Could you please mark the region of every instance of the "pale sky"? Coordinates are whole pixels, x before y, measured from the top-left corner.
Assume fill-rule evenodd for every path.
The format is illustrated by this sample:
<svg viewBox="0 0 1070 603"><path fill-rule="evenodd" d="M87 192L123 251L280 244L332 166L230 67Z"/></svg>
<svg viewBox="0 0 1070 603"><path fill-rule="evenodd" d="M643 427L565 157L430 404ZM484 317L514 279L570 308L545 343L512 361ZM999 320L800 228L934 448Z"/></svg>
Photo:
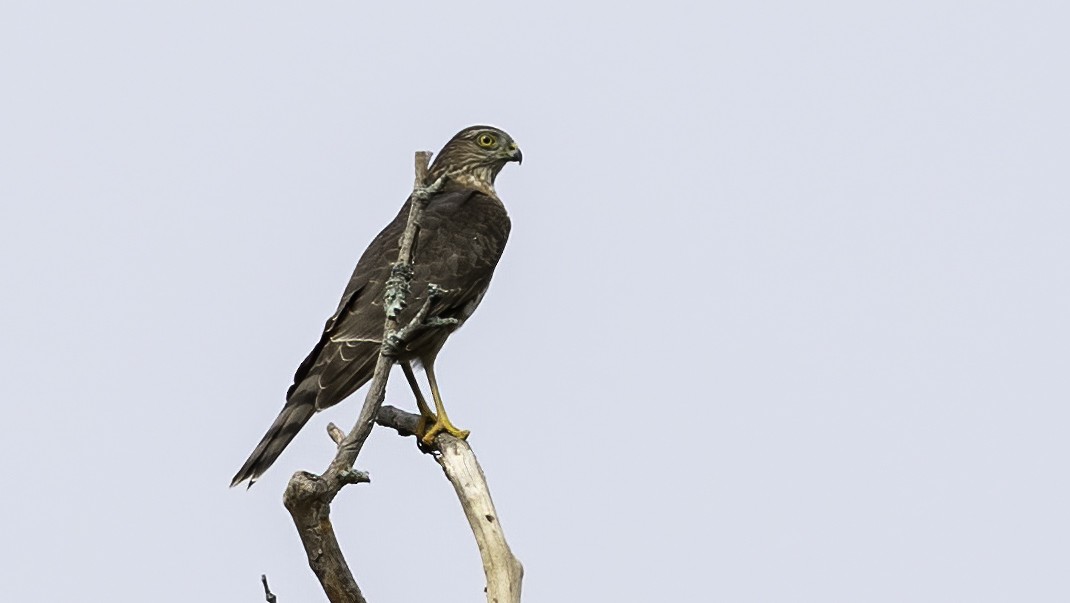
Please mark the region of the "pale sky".
<svg viewBox="0 0 1070 603"><path fill-rule="evenodd" d="M505 167L497 187L513 218L513 235L486 300L441 354L437 370L452 420L465 429L486 471L509 542L526 567L525 600L874 603L1070 601L1070 487L1065 466L1070 455L1070 177L1070 8L1059 2L565 3L26 2L9 0L0 9L0 363L6 400L0 446L6 484L0 497L0 594L6 601L263 601L259 576L266 572L281 603L325 601L280 496L290 473L324 470L333 453L325 423L353 424L364 392L315 418L252 491L226 485L280 409L296 366L315 343L366 243L396 212L411 187L413 151L438 149L458 129L481 122L504 128L521 144L526 162ZM334 505L335 526L369 602L482 601L483 570L459 505L436 464L390 431L376 430L358 462L374 483L345 490ZM415 407L397 371L387 403Z"/></svg>

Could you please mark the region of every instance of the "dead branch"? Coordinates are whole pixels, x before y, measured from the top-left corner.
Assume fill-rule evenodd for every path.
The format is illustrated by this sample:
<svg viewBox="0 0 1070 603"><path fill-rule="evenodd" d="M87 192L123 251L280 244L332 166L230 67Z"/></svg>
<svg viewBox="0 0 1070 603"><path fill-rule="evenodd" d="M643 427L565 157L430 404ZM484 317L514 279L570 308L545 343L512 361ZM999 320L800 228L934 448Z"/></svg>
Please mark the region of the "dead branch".
<svg viewBox="0 0 1070 603"><path fill-rule="evenodd" d="M464 441L443 432L436 436L430 451L453 486L473 532L482 560L487 583L487 603L520 603L523 568L508 546L482 470L471 447ZM377 420L380 425L395 429L402 436L415 435L420 416L390 406L383 406L380 411Z"/></svg>
<svg viewBox="0 0 1070 603"><path fill-rule="evenodd" d="M368 475L353 469L360 450L370 434L384 397L389 373L394 361L389 355L380 353L362 410L353 428L338 444L336 456L323 474L318 476L307 472L297 472L291 477L284 494L284 504L293 518L306 552L310 566L319 580L331 603L366 603L364 598L341 552L330 518L330 504L344 485L370 481ZM397 316L404 307L412 276L411 260L413 243L420 215L428 199L444 185L443 177L428 186L427 181L431 152L416 152L415 157L415 178L407 223L400 245L398 260L393 266L385 297L386 313L383 342L390 341L398 330ZM338 441L338 433L332 430L332 438Z"/></svg>
<svg viewBox="0 0 1070 603"><path fill-rule="evenodd" d="M267 603L276 603L277 601L276 595L271 592L269 587L266 575L262 573L261 579L263 587L265 592L265 596Z"/></svg>

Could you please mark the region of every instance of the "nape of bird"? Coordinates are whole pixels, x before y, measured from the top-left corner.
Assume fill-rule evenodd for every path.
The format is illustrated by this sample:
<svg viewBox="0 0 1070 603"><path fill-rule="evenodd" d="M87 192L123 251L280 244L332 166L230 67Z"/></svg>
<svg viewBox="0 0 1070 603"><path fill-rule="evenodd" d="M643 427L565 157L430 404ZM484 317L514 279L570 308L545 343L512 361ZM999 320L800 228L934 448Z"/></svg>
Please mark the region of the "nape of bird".
<svg viewBox="0 0 1070 603"><path fill-rule="evenodd" d="M414 394L422 417L420 438L427 444L441 431L464 439L469 433L452 424L442 403L434 368L436 357L449 335L468 319L482 300L506 243L510 228L510 219L493 186L497 175L507 162L523 160L519 147L506 132L489 126L473 126L460 131L442 148L429 169L429 183L444 176L444 186L430 197L422 214L413 248L413 275L410 298L399 316L399 324L407 324L424 303L430 283L442 291L432 302L427 316L438 326L420 330L411 339L402 342L395 355ZM411 198L363 252L334 314L327 321L318 343L298 368L281 412L233 479L231 487L247 480L251 486L272 464L310 418L319 411L339 403L371 379L381 347L384 321L383 296L392 265L396 261L411 202ZM421 393L412 364L418 361L425 369L435 407L432 412Z"/></svg>

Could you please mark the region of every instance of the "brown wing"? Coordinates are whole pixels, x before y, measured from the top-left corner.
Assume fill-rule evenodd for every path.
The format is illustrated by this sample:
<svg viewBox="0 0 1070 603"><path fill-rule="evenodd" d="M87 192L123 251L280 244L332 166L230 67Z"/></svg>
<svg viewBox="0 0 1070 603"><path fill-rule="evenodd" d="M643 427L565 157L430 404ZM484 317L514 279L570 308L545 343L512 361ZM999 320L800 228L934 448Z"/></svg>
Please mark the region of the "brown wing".
<svg viewBox="0 0 1070 603"><path fill-rule="evenodd" d="M422 217L414 251L414 275L409 303L400 316L400 324L406 324L422 305L429 282L447 291L431 310L430 316L459 319L460 324L469 317L484 295L508 237L510 222L501 201L471 190L442 193L431 199ZM400 240L410 209L407 202L397 216L371 243L360 259L335 314L328 320L320 340L299 368L287 397L300 389L315 395L317 410L337 404L370 379L378 353L383 325L382 299L391 264L396 260ZM415 357L434 354L454 328L427 333L407 345Z"/></svg>
<svg viewBox="0 0 1070 603"><path fill-rule="evenodd" d="M327 322L319 341L296 371L294 383L288 390L286 403L257 446L232 480L232 486L248 479L250 485L266 471L316 411L339 402L371 377L379 346L373 341L381 336L383 315L374 311L377 300L381 299L383 285L389 266L397 257L398 239L403 230L407 216L407 206L372 242L361 257L335 313ZM368 342L359 342L360 335L367 335Z"/></svg>

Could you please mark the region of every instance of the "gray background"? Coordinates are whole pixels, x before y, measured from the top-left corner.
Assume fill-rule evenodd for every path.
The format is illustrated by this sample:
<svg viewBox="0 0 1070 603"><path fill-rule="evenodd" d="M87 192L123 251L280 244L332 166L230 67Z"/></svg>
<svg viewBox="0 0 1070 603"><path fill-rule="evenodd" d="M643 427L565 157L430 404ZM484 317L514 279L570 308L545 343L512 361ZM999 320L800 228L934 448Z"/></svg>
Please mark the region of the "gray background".
<svg viewBox="0 0 1070 603"><path fill-rule="evenodd" d="M316 340L365 244L394 214L410 188L412 151L439 148L456 130L474 123L498 124L520 141L527 161L502 172L498 187L514 218L514 234L485 304L442 353L439 368L448 405L480 454L512 545L527 567L527 601L1070 601L1067 460L1070 218L1067 8L1060 2L772 2L723 4L416 3L6 2L0 9L0 323L3 390L0 593L8 601L260 601L259 573L267 572L282 603L323 600L280 499L289 473L324 469L333 449L322 428L329 419L350 426L360 402L354 399L316 418L250 493L225 487L282 404L293 371ZM482 569L457 503L436 465L394 434L377 430L359 463L375 483L345 491L333 509L351 563L370 601L480 601ZM413 407L397 373L389 400Z"/></svg>

